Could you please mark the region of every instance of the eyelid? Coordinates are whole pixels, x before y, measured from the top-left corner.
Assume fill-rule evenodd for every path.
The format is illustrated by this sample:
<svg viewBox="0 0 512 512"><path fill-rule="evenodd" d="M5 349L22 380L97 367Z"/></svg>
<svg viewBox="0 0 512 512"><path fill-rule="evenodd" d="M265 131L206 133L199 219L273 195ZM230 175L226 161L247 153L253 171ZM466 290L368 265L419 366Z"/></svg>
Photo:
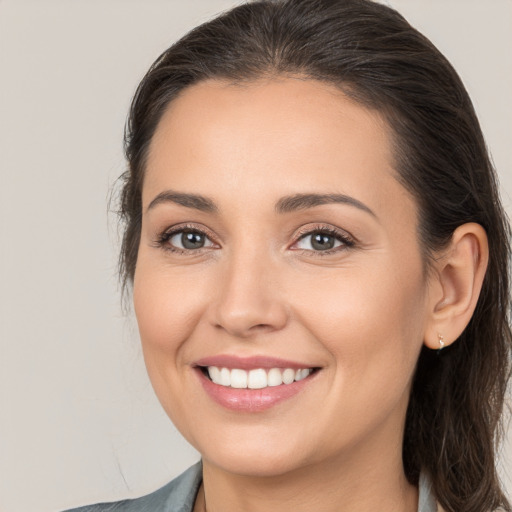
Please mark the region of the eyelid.
<svg viewBox="0 0 512 512"><path fill-rule="evenodd" d="M158 233L154 244L156 247L161 248L170 252L181 254L198 254L213 249L219 248L219 244L215 239L215 235L208 229L204 226L190 223L185 223L183 224L178 224L168 227L164 230ZM185 231L197 232L205 236L213 245L196 249L184 249L170 245L168 242L173 236Z"/></svg>
<svg viewBox="0 0 512 512"><path fill-rule="evenodd" d="M297 252L301 251L318 256L333 254L350 248L357 244L357 240L351 234L344 230L330 224L321 223L317 224L310 224L303 226L294 233L292 243L288 248ZM216 240L217 236L204 226L191 223L183 223L168 227L157 235L154 245L159 248L175 253L182 254L197 254L214 249L219 249L220 245ZM321 251L316 251L309 249L303 249L293 248L298 242L308 236L319 232L327 233L342 242L340 246ZM184 249L173 246L168 243L171 238L177 234L184 231L190 231L197 232L205 236L214 245L195 249Z"/></svg>
<svg viewBox="0 0 512 512"><path fill-rule="evenodd" d="M351 234L346 231L329 224L310 224L300 228L294 235L294 240L290 248L292 250L303 251L317 255L326 255L345 250L354 246L357 241ZM307 249L293 249L293 246L306 237L319 232L327 233L333 236L342 242L342 245L334 248L322 251L315 251Z"/></svg>

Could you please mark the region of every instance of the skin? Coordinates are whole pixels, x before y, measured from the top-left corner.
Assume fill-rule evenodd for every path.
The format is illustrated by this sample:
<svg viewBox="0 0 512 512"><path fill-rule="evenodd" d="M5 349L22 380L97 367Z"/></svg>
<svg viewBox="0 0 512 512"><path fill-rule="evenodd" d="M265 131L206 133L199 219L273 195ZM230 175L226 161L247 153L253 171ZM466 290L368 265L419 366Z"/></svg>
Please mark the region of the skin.
<svg viewBox="0 0 512 512"><path fill-rule="evenodd" d="M211 512L289 510L416 512L418 490L407 482L402 467L401 449L408 396L416 362L423 342L435 349L439 331L448 345L472 314L479 279L460 278L453 261L481 276L485 270L483 236L476 226L459 234L460 244L440 258L434 279L426 271L417 237L418 216L415 201L394 176L389 128L379 115L354 103L333 86L299 78L275 78L242 85L211 81L189 87L167 108L151 143L143 189L143 222L134 285L134 302L147 369L157 395L171 420L203 457L204 481L194 509ZM319 368L300 394L258 414L232 411L217 405L203 390L193 363L198 359L219 354L281 357ZM276 203L285 196L312 194L343 194L365 205L330 203L282 213L276 211ZM207 233L206 247L182 252L170 251L172 240L162 241L162 234L182 225ZM312 247L307 233L328 226L352 242L339 241L335 251L323 255ZM149 205L161 193L171 191L205 196L214 203L217 211L204 211L165 199Z"/></svg>

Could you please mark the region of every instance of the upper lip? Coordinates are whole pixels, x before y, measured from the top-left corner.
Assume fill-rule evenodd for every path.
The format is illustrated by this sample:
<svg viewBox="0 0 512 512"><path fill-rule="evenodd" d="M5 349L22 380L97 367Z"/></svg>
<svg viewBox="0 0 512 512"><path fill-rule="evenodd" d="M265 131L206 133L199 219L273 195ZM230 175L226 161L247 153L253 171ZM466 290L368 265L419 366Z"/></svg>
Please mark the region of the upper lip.
<svg viewBox="0 0 512 512"><path fill-rule="evenodd" d="M239 369L248 370L260 368L262 369L281 368L285 369L287 368L296 369L315 368L315 366L308 363L304 363L267 356L259 356L243 357L225 354L227 355L218 355L202 358L196 361L193 365L202 367L215 366L221 368Z"/></svg>

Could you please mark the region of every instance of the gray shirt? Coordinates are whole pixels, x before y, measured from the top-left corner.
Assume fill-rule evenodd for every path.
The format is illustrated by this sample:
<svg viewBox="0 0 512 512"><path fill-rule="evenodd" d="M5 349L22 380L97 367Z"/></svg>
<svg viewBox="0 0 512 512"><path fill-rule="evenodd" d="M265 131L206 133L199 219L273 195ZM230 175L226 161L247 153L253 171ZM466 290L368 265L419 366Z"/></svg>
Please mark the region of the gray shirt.
<svg viewBox="0 0 512 512"><path fill-rule="evenodd" d="M192 512L196 496L202 481L202 466L200 461L172 481L154 492L139 498L124 500L81 507L66 512ZM419 497L418 512L437 512L436 502L432 494L431 485L428 479L422 474L419 484Z"/></svg>

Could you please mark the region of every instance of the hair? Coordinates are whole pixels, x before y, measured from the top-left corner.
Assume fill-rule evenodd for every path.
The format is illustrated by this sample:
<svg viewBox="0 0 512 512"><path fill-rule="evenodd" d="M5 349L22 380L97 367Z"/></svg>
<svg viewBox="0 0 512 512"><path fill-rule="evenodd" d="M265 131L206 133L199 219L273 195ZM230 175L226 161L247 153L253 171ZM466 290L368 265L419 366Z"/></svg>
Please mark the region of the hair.
<svg viewBox="0 0 512 512"><path fill-rule="evenodd" d="M406 417L403 451L404 472L411 483L417 483L421 470L430 476L437 499L447 512L479 512L499 509L512 510L500 486L496 468L496 452L500 438L502 413L510 367L512 336L510 325L510 228L499 198L497 180L472 103L457 73L436 47L393 9L369 0L263 0L242 4L191 31L162 54L149 69L135 93L125 131L125 153L129 167L122 177L120 212L124 233L120 257L120 274L124 289L133 282L141 229L142 207L141 195L148 149L160 119L168 106L186 87L212 78L237 83L282 76L299 76L333 84L356 102L383 115L392 131L396 172L401 183L415 197L419 212L418 240L428 269L436 251L447 246L455 229L465 223L476 222L486 230L490 251L488 268L474 315L460 338L440 354L423 347L417 366Z"/></svg>

